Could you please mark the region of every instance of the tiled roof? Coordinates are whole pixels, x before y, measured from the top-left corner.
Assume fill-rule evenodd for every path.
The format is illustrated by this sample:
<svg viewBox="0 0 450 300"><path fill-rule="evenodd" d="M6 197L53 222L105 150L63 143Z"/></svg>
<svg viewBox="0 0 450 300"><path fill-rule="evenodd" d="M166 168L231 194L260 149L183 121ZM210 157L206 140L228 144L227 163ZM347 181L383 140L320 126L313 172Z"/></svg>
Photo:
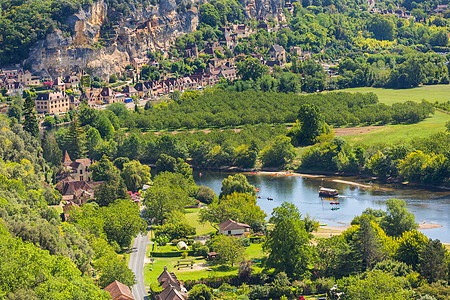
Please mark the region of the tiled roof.
<svg viewBox="0 0 450 300"><path fill-rule="evenodd" d="M250 226L246 224L242 223L239 223L230 219L227 220L223 222L218 225L220 230L224 231L233 230L239 229L250 228Z"/></svg>
<svg viewBox="0 0 450 300"><path fill-rule="evenodd" d="M122 296L123 296L127 297L124 299L134 299L134 298L129 287L121 283L116 280L105 288L106 291L110 293L112 299L117 299Z"/></svg>

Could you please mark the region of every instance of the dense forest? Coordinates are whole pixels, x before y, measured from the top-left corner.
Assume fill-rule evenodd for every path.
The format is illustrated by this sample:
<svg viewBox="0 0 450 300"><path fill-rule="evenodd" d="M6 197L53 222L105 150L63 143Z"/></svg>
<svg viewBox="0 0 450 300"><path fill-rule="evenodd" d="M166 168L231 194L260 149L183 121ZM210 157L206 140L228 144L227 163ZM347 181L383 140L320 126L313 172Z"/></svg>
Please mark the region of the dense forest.
<svg viewBox="0 0 450 300"><path fill-rule="evenodd" d="M91 208L88 222L79 221L72 223L62 222L60 214L48 205L59 205L62 196L50 184L52 176L42 156L42 149L38 140L17 124L10 126L3 116L0 121L3 129L1 133L1 154L0 175L1 179L0 194L0 247L2 252L0 267L0 297L11 299L78 299L108 299L109 295L100 289L117 279L131 286L135 281L134 276L128 268L125 261L116 253L122 251L122 247L128 247L129 243L122 243L123 238L130 238L136 233L144 229L135 205L126 200L115 202L115 198L107 197L113 203L100 209L96 202L86 206ZM118 211L129 215L128 219L133 221L125 224L105 222L117 217Z"/></svg>

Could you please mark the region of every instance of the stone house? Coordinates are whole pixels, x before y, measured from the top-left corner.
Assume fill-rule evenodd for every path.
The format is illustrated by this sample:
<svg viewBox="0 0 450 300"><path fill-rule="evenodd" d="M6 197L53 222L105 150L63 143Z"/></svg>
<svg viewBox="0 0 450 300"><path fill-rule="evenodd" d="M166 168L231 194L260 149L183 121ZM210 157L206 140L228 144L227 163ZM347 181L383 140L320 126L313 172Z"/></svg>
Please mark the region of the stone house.
<svg viewBox="0 0 450 300"><path fill-rule="evenodd" d="M36 112L40 114L47 114L45 113L53 114L64 113L70 110L70 101L69 97L67 97L65 93L60 91L52 91L54 92L40 93L35 102Z"/></svg>
<svg viewBox="0 0 450 300"><path fill-rule="evenodd" d="M286 52L284 48L282 46L273 44L275 45L272 45L268 52L269 56L273 59L272 60L278 61L283 63L286 62Z"/></svg>
<svg viewBox="0 0 450 300"><path fill-rule="evenodd" d="M123 93L127 95L129 97L137 96L138 95L138 91L132 86L126 85L128 86L125 86L122 92Z"/></svg>
<svg viewBox="0 0 450 300"><path fill-rule="evenodd" d="M97 98L97 103L100 104L104 103L105 102L109 104L117 102L116 98L115 93L112 89L108 87L104 87L98 95Z"/></svg>
<svg viewBox="0 0 450 300"><path fill-rule="evenodd" d="M64 81L65 85L65 89L72 89L77 88L80 82L79 78L76 76L67 76Z"/></svg>
<svg viewBox="0 0 450 300"><path fill-rule="evenodd" d="M141 71L142 66L147 64L148 60L147 58L134 58L131 60L131 64L136 71L139 72Z"/></svg>
<svg viewBox="0 0 450 300"><path fill-rule="evenodd" d="M134 86L135 91L136 89L137 95L141 98L142 98L146 97L149 93L149 89L145 84L140 82L141 83L136 83Z"/></svg>

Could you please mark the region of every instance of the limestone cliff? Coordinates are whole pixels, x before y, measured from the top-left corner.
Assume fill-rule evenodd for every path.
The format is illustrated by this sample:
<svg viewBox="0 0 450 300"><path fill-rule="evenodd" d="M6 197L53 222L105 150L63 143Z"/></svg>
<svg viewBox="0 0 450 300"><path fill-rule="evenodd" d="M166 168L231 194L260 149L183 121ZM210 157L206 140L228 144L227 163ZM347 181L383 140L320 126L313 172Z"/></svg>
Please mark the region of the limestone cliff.
<svg viewBox="0 0 450 300"><path fill-rule="evenodd" d="M91 6L82 9L76 14L70 17L66 22L73 32L71 36L58 31L49 34L46 39L39 42L30 50L30 56L27 61L32 67L33 71L54 77L63 76L86 69L91 69L94 74L105 78L113 73L120 73L133 57L144 57L148 50L166 50L176 37L196 29L198 21L197 9L193 4L193 8L183 13L176 12L177 4L175 0L160 0L158 5L138 9L134 8L128 16L120 18L113 26L108 22L108 8L103 0L99 0ZM281 11L281 0L239 0L243 6L247 17L256 18L272 16L277 19Z"/></svg>

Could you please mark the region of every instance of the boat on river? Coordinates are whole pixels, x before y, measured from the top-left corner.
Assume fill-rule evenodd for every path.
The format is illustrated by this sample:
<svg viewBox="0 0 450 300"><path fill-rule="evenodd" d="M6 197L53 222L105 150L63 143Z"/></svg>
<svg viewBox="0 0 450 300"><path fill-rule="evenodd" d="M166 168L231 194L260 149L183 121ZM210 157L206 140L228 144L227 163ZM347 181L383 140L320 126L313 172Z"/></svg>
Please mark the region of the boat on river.
<svg viewBox="0 0 450 300"><path fill-rule="evenodd" d="M319 196L322 197L337 197L338 195L338 190L334 189L327 188L321 187L320 187L319 192Z"/></svg>

